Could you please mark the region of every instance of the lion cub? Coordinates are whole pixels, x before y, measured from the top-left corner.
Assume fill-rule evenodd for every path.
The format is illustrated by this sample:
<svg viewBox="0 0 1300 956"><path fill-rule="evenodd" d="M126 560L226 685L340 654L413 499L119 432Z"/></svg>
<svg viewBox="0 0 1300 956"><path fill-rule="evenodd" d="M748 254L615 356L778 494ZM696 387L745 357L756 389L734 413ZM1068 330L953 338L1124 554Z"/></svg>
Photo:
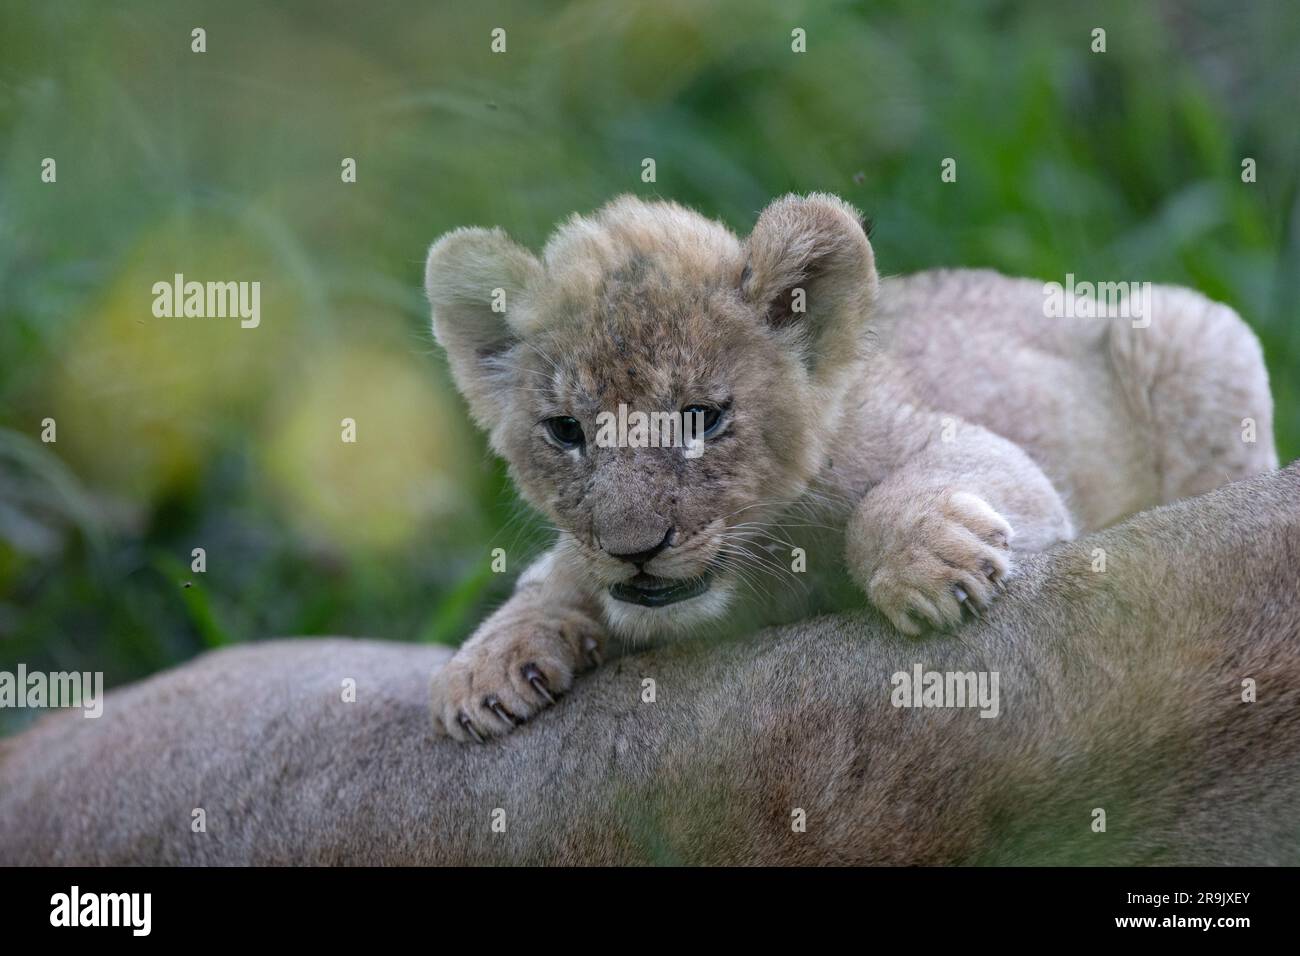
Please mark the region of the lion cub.
<svg viewBox="0 0 1300 956"><path fill-rule="evenodd" d="M1185 289L1156 286L1146 297L1150 316L1116 318L1051 318L1042 283L980 271L942 271L880 281L858 212L833 195L780 198L763 211L747 239L677 204L625 197L561 225L538 259L498 230L458 229L437 240L428 254L426 281L435 332L472 414L506 462L522 496L561 530L554 548L522 575L515 592L432 678L434 723L441 733L475 742L508 732L568 691L577 672L600 663L609 633L635 637L692 630L723 615L749 591L768 589L756 575L791 573L782 520L813 501L843 533L846 568L874 606L906 635L951 628L988 606L1015 571L1015 553L1037 551L1140 510L1276 466L1270 393L1258 342L1232 310ZM679 426L662 430L608 426L650 418Z"/></svg>

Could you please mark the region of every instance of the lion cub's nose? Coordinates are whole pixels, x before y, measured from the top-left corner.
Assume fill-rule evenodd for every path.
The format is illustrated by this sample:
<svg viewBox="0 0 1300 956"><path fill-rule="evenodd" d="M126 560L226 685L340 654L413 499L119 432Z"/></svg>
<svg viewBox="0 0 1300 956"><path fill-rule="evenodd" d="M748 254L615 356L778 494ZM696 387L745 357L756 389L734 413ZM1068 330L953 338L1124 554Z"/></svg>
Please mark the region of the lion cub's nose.
<svg viewBox="0 0 1300 956"><path fill-rule="evenodd" d="M648 562L670 545L676 528L670 526L659 542L651 547L642 550L623 552L618 552L603 544L604 550L613 557L635 564L639 567ZM622 542L618 542L616 546L627 546Z"/></svg>

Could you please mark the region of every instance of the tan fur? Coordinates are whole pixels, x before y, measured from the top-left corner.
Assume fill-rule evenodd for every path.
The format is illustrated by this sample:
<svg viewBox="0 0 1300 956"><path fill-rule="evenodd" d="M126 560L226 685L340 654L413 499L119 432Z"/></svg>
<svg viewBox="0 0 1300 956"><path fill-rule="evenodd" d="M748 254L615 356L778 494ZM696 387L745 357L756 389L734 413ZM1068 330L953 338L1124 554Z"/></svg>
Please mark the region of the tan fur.
<svg viewBox="0 0 1300 956"><path fill-rule="evenodd" d="M482 739L507 732L547 705L605 653L608 632L636 639L689 632L733 616L749 595L790 584L791 534L800 521L843 530L842 562L809 548L811 565L844 567L875 605L904 634L951 627L988 608L1026 555L1149 507L1275 467L1270 390L1257 342L1234 312L1186 289L1155 287L1149 328L1135 328L1128 318L1046 318L1042 284L981 271L946 271L881 281L857 212L835 196L781 198L764 210L747 240L679 205L625 198L561 225L538 260L497 231L459 229L433 244L425 273L436 335L447 350L454 377L525 498L561 530L557 543L510 601L484 623L433 681L435 727L459 740ZM596 415L622 404L651 413L702 403L726 407L723 424L694 461L672 448L595 448ZM654 609L618 599L609 590L639 570L662 581L710 581L704 594ZM546 437L545 418L574 417L588 438L582 449L565 449ZM1257 442L1241 440L1246 418L1256 422ZM494 289L505 294L505 312L490 308ZM650 552L661 550L641 563L617 556Z"/></svg>
<svg viewBox="0 0 1300 956"><path fill-rule="evenodd" d="M869 608L758 632L731 644L683 640L619 657L580 681L580 692L490 748L467 748L433 736L428 725L426 672L446 665L447 649L335 639L278 641L223 650L106 696L102 718L54 714L0 747L0 865L499 864L1029 864L1298 865L1300 856L1300 465L1292 465L1031 556L985 619L964 625L960 639L904 640ZM1002 707L994 720L960 708L912 710L891 706L891 674L926 669L1000 672ZM190 829L196 807L206 809L206 833ZM1094 808L1106 810L1107 832L1093 833ZM1110 555L1107 572L1093 570L1098 547ZM356 681L356 702L341 699L345 678ZM657 682L656 702L642 699L644 679ZM1246 677L1257 685L1256 702L1241 699ZM803 833L791 826L796 808L807 814Z"/></svg>

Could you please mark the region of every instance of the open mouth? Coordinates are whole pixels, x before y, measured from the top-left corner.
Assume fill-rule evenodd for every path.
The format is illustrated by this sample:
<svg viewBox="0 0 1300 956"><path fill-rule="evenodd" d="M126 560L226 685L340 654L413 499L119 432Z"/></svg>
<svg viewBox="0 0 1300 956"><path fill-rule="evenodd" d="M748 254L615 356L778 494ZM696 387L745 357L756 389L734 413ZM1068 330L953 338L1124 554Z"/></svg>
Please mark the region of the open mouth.
<svg viewBox="0 0 1300 956"><path fill-rule="evenodd" d="M629 580L612 585L609 590L614 599L652 608L663 607L700 595L710 588L710 575L679 581L660 578L644 573L640 573Z"/></svg>

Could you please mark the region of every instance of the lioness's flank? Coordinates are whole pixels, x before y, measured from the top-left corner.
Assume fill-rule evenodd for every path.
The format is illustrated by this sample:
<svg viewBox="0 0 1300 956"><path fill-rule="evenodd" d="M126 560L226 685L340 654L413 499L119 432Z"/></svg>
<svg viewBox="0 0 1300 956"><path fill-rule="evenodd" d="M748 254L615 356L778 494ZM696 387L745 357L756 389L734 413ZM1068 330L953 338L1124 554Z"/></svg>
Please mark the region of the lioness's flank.
<svg viewBox="0 0 1300 956"><path fill-rule="evenodd" d="M435 331L472 413L506 461L522 496L561 530L554 548L522 575L515 593L432 678L434 725L460 741L506 733L569 689L575 673L599 662L609 633L638 637L697 628L769 586L759 575L790 575L785 521L816 506L817 523L842 530L846 569L876 607L905 634L952 626L988 605L1015 570L1014 553L1037 551L1140 510L1275 467L1270 393L1258 343L1233 310L1186 289L1154 286L1141 320L1046 308L1043 283L979 271L942 271L880 281L858 212L834 196L783 197L763 211L748 239L679 205L624 197L559 227L538 259L499 230L458 229L430 249L425 277ZM639 415L674 414L671 440L649 440L645 429L606 426Z"/></svg>

